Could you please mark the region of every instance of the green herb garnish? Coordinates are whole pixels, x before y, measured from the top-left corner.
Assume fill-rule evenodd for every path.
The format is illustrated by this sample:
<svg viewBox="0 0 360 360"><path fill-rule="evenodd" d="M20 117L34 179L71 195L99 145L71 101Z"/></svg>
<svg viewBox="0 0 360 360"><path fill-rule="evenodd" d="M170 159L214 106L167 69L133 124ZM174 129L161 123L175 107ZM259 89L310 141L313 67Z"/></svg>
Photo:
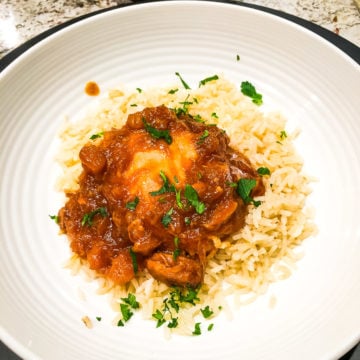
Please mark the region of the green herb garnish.
<svg viewBox="0 0 360 360"><path fill-rule="evenodd" d="M121 303L120 305L120 309L123 319L125 322L129 321L132 316L133 316L133 312L130 309L129 305L127 304Z"/></svg>
<svg viewBox="0 0 360 360"><path fill-rule="evenodd" d="M204 318L208 318L214 314L214 313L210 308L208 305L203 309L200 309L201 312Z"/></svg>
<svg viewBox="0 0 360 360"><path fill-rule="evenodd" d="M101 317L96 317L96 320L100 322L102 319Z"/></svg>
<svg viewBox="0 0 360 360"><path fill-rule="evenodd" d="M179 238L176 236L174 239L174 243L175 249L173 253L173 260L174 258L175 262L180 254L179 243Z"/></svg>
<svg viewBox="0 0 360 360"><path fill-rule="evenodd" d="M186 183L184 193L185 197L188 201L195 209L195 210L198 214L202 214L206 209L205 205L203 202L199 201L198 193L197 192L191 185L187 184Z"/></svg>
<svg viewBox="0 0 360 360"><path fill-rule="evenodd" d="M169 181L169 180L163 171L161 169L160 173L160 177L161 177L163 181L163 185L159 190L151 192L150 193L151 196L157 196L166 193L171 192L175 192L175 187Z"/></svg>
<svg viewBox="0 0 360 360"><path fill-rule="evenodd" d="M129 252L131 257L133 268L135 275L138 271L138 265L136 255L133 251L132 248L129 248Z"/></svg>
<svg viewBox="0 0 360 360"><path fill-rule="evenodd" d="M122 301L126 304L130 305L130 307L134 309L138 309L140 305L138 301L136 300L136 296L134 294L130 293L129 293L127 298L121 298Z"/></svg>
<svg viewBox="0 0 360 360"><path fill-rule="evenodd" d="M266 167L261 167L257 169L257 173L261 176L270 175L270 170Z"/></svg>
<svg viewBox="0 0 360 360"><path fill-rule="evenodd" d="M255 105L260 105L263 103L262 96L261 94L257 93L256 89L255 88L250 82L246 81L241 83L241 92L245 95L251 98L253 103L257 104Z"/></svg>
<svg viewBox="0 0 360 360"><path fill-rule="evenodd" d="M197 144L201 145L209 135L209 131L205 129L204 131L197 142Z"/></svg>
<svg viewBox="0 0 360 360"><path fill-rule="evenodd" d="M59 224L59 217L56 215L49 215L50 219L55 220L53 221L57 224Z"/></svg>
<svg viewBox="0 0 360 360"><path fill-rule="evenodd" d="M168 91L168 94L174 94L179 90L177 87L176 89L172 89Z"/></svg>
<svg viewBox="0 0 360 360"><path fill-rule="evenodd" d="M189 106L193 104L193 102L189 101L188 100L188 99L190 95L188 94L184 101L178 103L182 105L183 106L179 108L175 108L175 112L177 116L183 115L187 115L189 111Z"/></svg>
<svg viewBox="0 0 360 360"><path fill-rule="evenodd" d="M117 322L117 326L119 327L123 327L124 325L123 321L121 319Z"/></svg>
<svg viewBox="0 0 360 360"><path fill-rule="evenodd" d="M191 89L189 85L185 82L181 75L177 72L175 72L175 75L178 76L181 82L185 89Z"/></svg>
<svg viewBox="0 0 360 360"><path fill-rule="evenodd" d="M217 80L219 79L218 75L215 75L208 77L204 79L199 82L199 87L203 86L204 85L208 82L212 81Z"/></svg>
<svg viewBox="0 0 360 360"><path fill-rule="evenodd" d="M132 211L134 211L136 208L139 202L139 198L136 196L134 200L132 201L127 202L125 206L128 209Z"/></svg>
<svg viewBox="0 0 360 360"><path fill-rule="evenodd" d="M286 137L287 139L287 134L285 130L282 130L280 133L280 137L283 141Z"/></svg>
<svg viewBox="0 0 360 360"><path fill-rule="evenodd" d="M104 217L108 216L107 210L105 207L101 207L89 213L86 213L83 217L81 223L82 226L86 226L84 225L91 226L93 223L93 218L98 214Z"/></svg>
<svg viewBox="0 0 360 360"><path fill-rule="evenodd" d="M94 140L103 136L104 132L102 130L101 132L94 134L91 136L90 137L91 140Z"/></svg>
<svg viewBox="0 0 360 360"><path fill-rule="evenodd" d="M164 130L159 130L153 127L148 123L147 123L145 118L143 116L142 120L145 129L153 138L158 139L164 139L166 143L170 145L172 142L172 138L168 129Z"/></svg>
<svg viewBox="0 0 360 360"><path fill-rule="evenodd" d="M256 184L256 180L254 179L249 179L243 178L238 181L236 190L238 195L241 197L245 204L247 204L251 203L256 207L260 205L262 203L259 201L255 201L250 195L251 192L253 188L255 188Z"/></svg>
<svg viewBox="0 0 360 360"><path fill-rule="evenodd" d="M181 190L179 190L175 189L175 193L177 206L181 209L183 209L183 205L181 201Z"/></svg>
<svg viewBox="0 0 360 360"><path fill-rule="evenodd" d="M164 226L165 227L167 228L171 222L172 220L171 216L173 212L173 208L170 209L170 210L165 213L161 220L161 222Z"/></svg>
<svg viewBox="0 0 360 360"><path fill-rule="evenodd" d="M219 118L217 114L214 112L211 114L211 117L218 119Z"/></svg>
<svg viewBox="0 0 360 360"><path fill-rule="evenodd" d="M142 93L142 89L140 88L136 88L136 90L140 93Z"/></svg>
<svg viewBox="0 0 360 360"><path fill-rule="evenodd" d="M185 223L185 225L190 225L191 224L191 220L190 217L185 217L184 221Z"/></svg>
<svg viewBox="0 0 360 360"><path fill-rule="evenodd" d="M211 325L210 323L207 329L209 331L211 331L213 329L214 325L212 322Z"/></svg>
<svg viewBox="0 0 360 360"><path fill-rule="evenodd" d="M239 61L240 61L240 55L237 54L236 56L236 60Z"/></svg>
<svg viewBox="0 0 360 360"><path fill-rule="evenodd" d="M195 326L194 331L191 333L194 335L201 335L201 331L200 324L202 323L196 323Z"/></svg>

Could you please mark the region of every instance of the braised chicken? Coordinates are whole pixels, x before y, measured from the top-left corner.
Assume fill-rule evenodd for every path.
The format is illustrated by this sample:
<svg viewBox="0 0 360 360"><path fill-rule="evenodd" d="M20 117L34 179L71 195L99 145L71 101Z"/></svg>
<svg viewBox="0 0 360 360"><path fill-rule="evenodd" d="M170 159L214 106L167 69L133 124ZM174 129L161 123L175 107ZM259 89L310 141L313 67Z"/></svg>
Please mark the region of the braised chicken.
<svg viewBox="0 0 360 360"><path fill-rule="evenodd" d="M118 284L126 284L140 271L146 268L154 278L171 285L195 287L202 283L208 258L216 252L211 238L214 234L222 239L243 227L249 201L254 196L264 194L264 185L246 157L229 147L229 137L216 126L206 124L187 114L177 112L164 106L158 106L129 115L126 123L122 128L105 132L102 139L83 146L79 155L83 168L77 191L67 194L68 199L65 205L59 212L59 223L62 230L69 238L72 251L88 261L90 267ZM246 199L240 196L237 185L242 178L255 180Z"/></svg>

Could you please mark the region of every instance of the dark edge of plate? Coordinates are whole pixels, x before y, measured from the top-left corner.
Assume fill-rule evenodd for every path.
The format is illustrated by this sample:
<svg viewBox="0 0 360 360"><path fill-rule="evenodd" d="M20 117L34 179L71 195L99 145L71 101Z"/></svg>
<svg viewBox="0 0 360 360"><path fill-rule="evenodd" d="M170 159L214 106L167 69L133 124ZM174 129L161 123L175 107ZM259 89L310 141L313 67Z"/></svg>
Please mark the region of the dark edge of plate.
<svg viewBox="0 0 360 360"><path fill-rule="evenodd" d="M205 1L225 3L251 8L278 16L297 24L317 34L337 47L359 64L360 64L360 48L344 38L318 25L306 20L279 10L273 9L258 5L245 3L240 3L233 0L207 0ZM20 56L33 46L53 34L73 24L102 13L129 6L147 3L154 1L142 0L135 0L128 3L110 7L85 14L77 17L55 26L28 40L4 56L0 61L0 72L2 71ZM2 359L13 360L22 360L13 351L0 341L0 354ZM360 360L359 352L356 346L338 360ZM159 2L168 0L156 0Z"/></svg>

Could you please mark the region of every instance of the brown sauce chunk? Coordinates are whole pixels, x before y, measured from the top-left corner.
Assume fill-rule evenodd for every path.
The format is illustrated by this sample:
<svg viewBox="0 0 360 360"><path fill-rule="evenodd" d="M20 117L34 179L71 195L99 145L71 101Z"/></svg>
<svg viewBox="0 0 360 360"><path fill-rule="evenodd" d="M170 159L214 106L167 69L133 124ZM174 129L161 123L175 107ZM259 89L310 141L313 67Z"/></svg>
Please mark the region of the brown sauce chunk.
<svg viewBox="0 0 360 360"><path fill-rule="evenodd" d="M252 196L264 194L264 188L260 178L244 156L229 147L229 138L219 127L197 122L189 115L179 115L162 105L129 115L127 122L122 128L105 132L102 140L84 145L79 154L83 169L79 182L79 190L69 194L66 204L59 212L60 227L70 240L71 249L82 258L87 259L90 267L119 284L125 284L135 276L136 268L149 270L153 277L170 285L196 286L202 283L207 260L216 251L210 237L214 235L223 238L242 228L247 211L247 206L231 185L243 178L256 180L256 187L252 189Z"/></svg>

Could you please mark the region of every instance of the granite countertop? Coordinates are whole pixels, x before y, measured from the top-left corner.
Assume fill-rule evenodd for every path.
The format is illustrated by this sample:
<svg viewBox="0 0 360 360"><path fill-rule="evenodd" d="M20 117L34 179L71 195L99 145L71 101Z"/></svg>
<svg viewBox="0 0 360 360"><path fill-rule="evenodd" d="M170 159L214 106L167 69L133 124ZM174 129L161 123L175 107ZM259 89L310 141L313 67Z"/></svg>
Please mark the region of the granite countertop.
<svg viewBox="0 0 360 360"><path fill-rule="evenodd" d="M54 26L84 14L113 6L132 3L137 1L123 0L11 0L0 0L0 58L27 40ZM340 35L360 47L360 0L248 0L247 3L265 6L297 16L322 26Z"/></svg>

